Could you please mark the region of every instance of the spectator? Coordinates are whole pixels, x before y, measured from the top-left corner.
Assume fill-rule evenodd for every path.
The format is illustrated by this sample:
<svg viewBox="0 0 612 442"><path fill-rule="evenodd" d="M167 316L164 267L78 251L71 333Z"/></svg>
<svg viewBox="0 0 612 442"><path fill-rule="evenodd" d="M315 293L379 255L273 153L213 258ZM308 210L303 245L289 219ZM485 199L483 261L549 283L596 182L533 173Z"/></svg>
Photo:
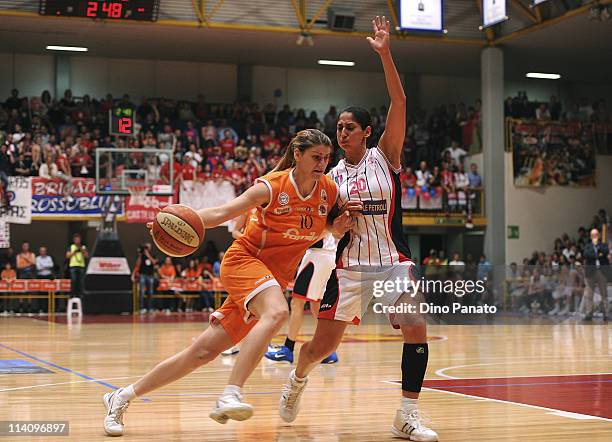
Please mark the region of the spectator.
<svg viewBox="0 0 612 442"><path fill-rule="evenodd" d="M230 156L234 156L234 150L237 143L232 135L231 131L228 129L224 129L223 136L220 142L221 150L223 155L229 154Z"/></svg>
<svg viewBox="0 0 612 442"><path fill-rule="evenodd" d="M539 120L549 120L551 119L551 115L545 103L541 103L537 109L536 112L536 119Z"/></svg>
<svg viewBox="0 0 612 442"><path fill-rule="evenodd" d="M7 143L0 145L0 181L2 185L2 192L3 196L2 203L3 206L8 207L10 203L8 191L9 181L8 177L11 175L13 166L15 162L13 155L9 150Z"/></svg>
<svg viewBox="0 0 612 442"><path fill-rule="evenodd" d="M85 245L82 242L81 236L78 232L73 235L73 242L66 253L66 258L68 261L68 265L70 273L71 285L71 297L76 298L82 297L83 291L83 280L85 272L86 262L89 255Z"/></svg>
<svg viewBox="0 0 612 442"><path fill-rule="evenodd" d="M31 175L32 170L31 169L31 161L26 160L25 154L22 152L20 152L16 161L13 166L13 175L18 176L22 176L26 177Z"/></svg>
<svg viewBox="0 0 612 442"><path fill-rule="evenodd" d="M35 275L36 265L36 258L34 254L30 250L30 243L26 241L22 243L21 251L17 256L16 262L17 266L17 274L20 279L34 279Z"/></svg>
<svg viewBox="0 0 612 442"><path fill-rule="evenodd" d="M562 108L561 103L560 103L555 95L550 96L549 105L549 110L551 118L551 119L556 121L560 120L562 112Z"/></svg>
<svg viewBox="0 0 612 442"><path fill-rule="evenodd" d="M460 280L464 278L463 277L465 270L465 262L461 260L459 252L454 252L452 256L452 260L448 264L451 278L456 280Z"/></svg>
<svg viewBox="0 0 612 442"><path fill-rule="evenodd" d="M239 138L238 135L234 129L227 124L227 120L225 119L224 118L221 122L221 126L219 130L219 140L221 143L224 139L229 138L234 142L234 146L239 142Z"/></svg>
<svg viewBox="0 0 612 442"><path fill-rule="evenodd" d="M157 135L157 141L159 148L170 151L174 151L176 146L177 140L175 135L170 124L165 124L163 127L163 131Z"/></svg>
<svg viewBox="0 0 612 442"><path fill-rule="evenodd" d="M472 189L478 189L482 188L482 179L479 173L478 172L476 163L471 163L470 166L470 171L468 172L469 186Z"/></svg>
<svg viewBox="0 0 612 442"><path fill-rule="evenodd" d="M132 281L135 283L138 279L139 283L139 306L141 314L149 313L153 313L153 295L156 283L155 274L158 261L152 252L152 244L147 242L138 248L138 255L132 276ZM147 306L145 309L145 294L147 297Z"/></svg>
<svg viewBox="0 0 612 442"><path fill-rule="evenodd" d="M4 265L3 269L0 275L0 278L5 281L9 281L17 279L17 275L10 262L6 261Z"/></svg>
<svg viewBox="0 0 612 442"><path fill-rule="evenodd" d="M459 206L465 210L468 200L467 195L469 184L469 178L467 173L465 173L464 167L463 163L460 163L457 171L454 175L454 185L457 193L457 197Z"/></svg>
<svg viewBox="0 0 612 442"><path fill-rule="evenodd" d="M11 266L11 268L15 269L16 267L16 256L15 256L13 248L9 247L4 254L0 255L0 265L3 269L8 262Z"/></svg>
<svg viewBox="0 0 612 442"><path fill-rule="evenodd" d="M8 111L21 109L20 108L22 103L22 99L19 97L19 93L18 89L13 89L12 88L10 97L7 98L4 105Z"/></svg>
<svg viewBox="0 0 612 442"><path fill-rule="evenodd" d="M10 262L7 261L4 265L2 270L0 273L0 279L4 281L11 281L16 279L16 273L12 266ZM6 316L10 313L13 314L12 304L12 300L10 299L0 301L3 308L0 308L2 311L2 316Z"/></svg>
<svg viewBox="0 0 612 442"><path fill-rule="evenodd" d="M481 255L481 256L477 266L477 276L476 274L477 279L482 281L486 281L491 279L491 275L493 268L492 264L488 261L485 255Z"/></svg>
<svg viewBox="0 0 612 442"><path fill-rule="evenodd" d="M180 169L178 173L178 178L177 176L178 182L182 185L187 181L195 182L196 178L196 168L191 163L191 157L187 155L183 155L183 164L179 165Z"/></svg>
<svg viewBox="0 0 612 442"><path fill-rule="evenodd" d="M220 268L222 260L224 255L224 251L220 251L218 256L218 260L217 260L213 263L212 272L213 276L218 277L220 276Z"/></svg>
<svg viewBox="0 0 612 442"><path fill-rule="evenodd" d="M445 152L449 152L452 160L451 166L456 167L463 163L463 159L467 154L467 152L459 146L459 145L456 141L452 141L451 146L446 149Z"/></svg>
<svg viewBox="0 0 612 442"><path fill-rule="evenodd" d="M181 272L181 276L186 280L192 282L201 281L202 273L197 264L197 260L192 258L188 263L188 267ZM189 313L193 311L193 298L185 298L185 312Z"/></svg>
<svg viewBox="0 0 612 442"><path fill-rule="evenodd" d="M593 228L590 233L591 242L586 245L584 250L585 264L586 265L585 272L589 286L588 294L585 290L585 297L587 297L587 309L584 320L591 320L593 313L593 296L596 286L599 290L601 299L601 307L603 314L604 321L607 321L608 310L607 279L606 273L610 271L610 263L608 259L609 250L607 245L600 240L599 230Z"/></svg>
<svg viewBox="0 0 612 442"><path fill-rule="evenodd" d="M47 248L43 246L39 248L39 256L36 257L36 271L38 279L53 279L54 275L53 276L54 265L53 258L47 254Z"/></svg>
<svg viewBox="0 0 612 442"><path fill-rule="evenodd" d="M420 188L427 185L427 184L430 180L431 176L432 176L430 171L428 170L427 163L426 161L421 161L419 166L419 170L417 170L416 175L416 185Z"/></svg>
<svg viewBox="0 0 612 442"><path fill-rule="evenodd" d="M159 268L158 272L161 279L165 280L172 281L176 278L176 270L174 265L173 265L171 257L166 257L163 265Z"/></svg>

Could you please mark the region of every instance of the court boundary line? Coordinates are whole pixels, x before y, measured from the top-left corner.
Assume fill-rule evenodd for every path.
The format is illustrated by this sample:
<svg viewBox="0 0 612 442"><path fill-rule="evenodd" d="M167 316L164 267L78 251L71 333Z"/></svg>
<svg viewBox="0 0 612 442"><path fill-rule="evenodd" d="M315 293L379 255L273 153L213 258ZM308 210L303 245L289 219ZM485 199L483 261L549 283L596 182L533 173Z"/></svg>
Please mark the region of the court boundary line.
<svg viewBox="0 0 612 442"><path fill-rule="evenodd" d="M478 400L516 405L546 411L551 415L561 417L570 418L576 420L601 420L607 422L612 422L612 419L603 417L584 414L571 412L564 410L557 409L517 402L472 395L458 392L450 391L440 388L426 387L422 387L423 390L432 391L470 398ZM381 382L397 385L401 385L402 382L385 380ZM439 379L429 379L432 380L441 380ZM463 378L458 379L463 381Z"/></svg>
<svg viewBox="0 0 612 442"><path fill-rule="evenodd" d="M427 387L423 387L424 390L435 391L454 395L467 397L484 401L496 402L501 403L517 405L525 407L547 411L550 415L578 420L600 420L606 422L612 422L612 419L603 417L584 414L571 412L564 410L557 409L523 403L490 398L478 396L462 393Z"/></svg>
<svg viewBox="0 0 612 442"><path fill-rule="evenodd" d="M439 369L435 371L435 375L448 379L468 379L470 378L465 378L453 376L445 374L445 371L457 369L462 368L483 366L515 364L528 364L532 362L541 362L541 358L537 360L533 361L520 360L516 361L509 361L505 360L497 362L476 363L470 364L459 365L444 367ZM584 361L604 359L610 359L604 355L600 357L590 358L585 359L580 357L580 361ZM569 359L562 358L563 361L567 361ZM609 372L604 374L610 374Z"/></svg>

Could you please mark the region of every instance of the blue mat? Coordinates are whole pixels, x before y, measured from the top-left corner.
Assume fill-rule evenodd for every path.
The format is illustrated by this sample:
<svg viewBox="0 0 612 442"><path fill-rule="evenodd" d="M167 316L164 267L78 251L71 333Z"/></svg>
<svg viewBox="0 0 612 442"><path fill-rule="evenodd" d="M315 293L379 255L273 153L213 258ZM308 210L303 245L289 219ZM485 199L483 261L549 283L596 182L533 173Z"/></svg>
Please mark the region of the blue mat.
<svg viewBox="0 0 612 442"><path fill-rule="evenodd" d="M13 359L15 360L0 360L0 374L24 374L47 373L53 373L52 371L42 367L36 365L26 360Z"/></svg>

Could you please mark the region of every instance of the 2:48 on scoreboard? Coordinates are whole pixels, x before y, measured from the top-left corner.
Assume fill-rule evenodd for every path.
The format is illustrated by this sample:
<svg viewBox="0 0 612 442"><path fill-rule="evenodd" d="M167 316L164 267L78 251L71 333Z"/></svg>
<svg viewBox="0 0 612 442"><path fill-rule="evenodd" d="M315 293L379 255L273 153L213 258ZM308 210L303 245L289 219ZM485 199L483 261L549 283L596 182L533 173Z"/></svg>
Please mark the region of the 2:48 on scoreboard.
<svg viewBox="0 0 612 442"><path fill-rule="evenodd" d="M39 7L39 15L66 17L78 17L121 20L157 21L159 6L159 0L40 0Z"/></svg>

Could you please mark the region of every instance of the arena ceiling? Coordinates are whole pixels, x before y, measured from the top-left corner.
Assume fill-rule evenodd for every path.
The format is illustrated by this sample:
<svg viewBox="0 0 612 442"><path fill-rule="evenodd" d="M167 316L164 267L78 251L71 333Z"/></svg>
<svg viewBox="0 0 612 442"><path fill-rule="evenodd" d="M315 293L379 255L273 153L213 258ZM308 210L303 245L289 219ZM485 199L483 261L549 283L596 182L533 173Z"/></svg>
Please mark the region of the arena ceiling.
<svg viewBox="0 0 612 442"><path fill-rule="evenodd" d="M37 15L35 2L0 0L0 52L44 53L47 44L88 46L90 52L85 56L219 62L311 68L317 68L316 60L322 58L356 61L357 70L380 70L379 64L364 41L370 17L377 13L390 15L389 2L382 0L311 1L271 0L248 1L232 0L208 2L205 15L196 13L190 0L162 0L158 23L121 23L83 19L44 18ZM612 73L612 21L592 21L587 18L589 5L567 10L559 5L577 2L550 0L541 9L531 10L518 0L509 0L510 20L488 32L477 30L480 19L476 0L454 0L445 2L446 36L436 37L410 34L399 36L393 41L394 54L400 70L406 73L421 73L445 75L478 76L480 72L480 51L489 44L504 48L507 78L522 78L527 71L560 72L567 81L609 82ZM324 9L329 4L352 7L357 16L354 33L331 32L326 28ZM313 46L296 44L297 35L305 31L312 36ZM612 4L612 0L599 0L603 4ZM306 8L299 10L300 2Z"/></svg>

